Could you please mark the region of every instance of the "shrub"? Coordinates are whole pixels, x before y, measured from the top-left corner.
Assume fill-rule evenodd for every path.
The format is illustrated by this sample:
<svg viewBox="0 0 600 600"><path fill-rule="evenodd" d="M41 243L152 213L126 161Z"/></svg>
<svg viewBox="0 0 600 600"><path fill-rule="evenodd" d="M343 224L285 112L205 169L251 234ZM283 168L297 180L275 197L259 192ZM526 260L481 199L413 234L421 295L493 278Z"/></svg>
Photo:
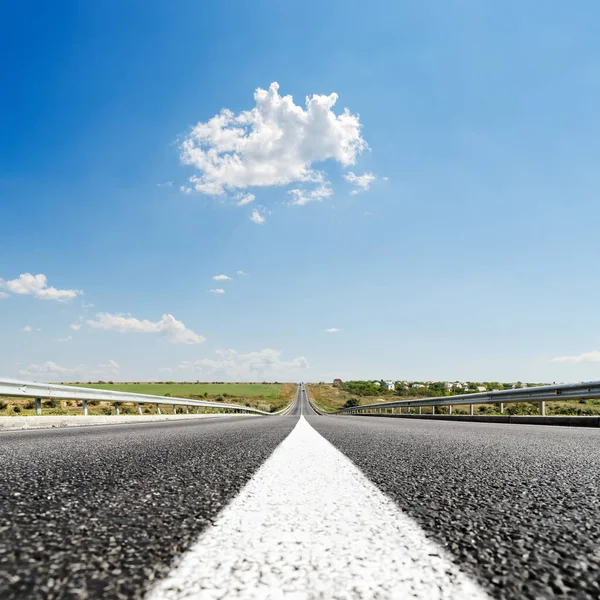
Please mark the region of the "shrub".
<svg viewBox="0 0 600 600"><path fill-rule="evenodd" d="M21 412L21 408L19 406L15 406L14 405L13 410L15 413L19 413Z"/></svg>
<svg viewBox="0 0 600 600"><path fill-rule="evenodd" d="M57 401L54 399L53 398L43 401L43 406L47 408L56 408L57 406Z"/></svg>
<svg viewBox="0 0 600 600"><path fill-rule="evenodd" d="M349 398L344 405L344 408L349 408L356 407L360 405L360 401L356 398Z"/></svg>
<svg viewBox="0 0 600 600"><path fill-rule="evenodd" d="M8 404L6 401L2 400L0 400L0 410L5 410L7 408Z"/></svg>
<svg viewBox="0 0 600 600"><path fill-rule="evenodd" d="M109 415L113 414L113 411L111 407L109 406L102 406L101 409L101 413L104 415Z"/></svg>

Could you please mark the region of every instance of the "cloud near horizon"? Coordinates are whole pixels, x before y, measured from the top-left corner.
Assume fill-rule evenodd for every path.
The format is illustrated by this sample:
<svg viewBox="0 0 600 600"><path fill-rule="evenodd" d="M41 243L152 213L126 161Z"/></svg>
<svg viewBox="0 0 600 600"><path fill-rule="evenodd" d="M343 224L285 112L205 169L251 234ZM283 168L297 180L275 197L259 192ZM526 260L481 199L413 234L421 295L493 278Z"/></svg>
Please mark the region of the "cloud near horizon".
<svg viewBox="0 0 600 600"><path fill-rule="evenodd" d="M561 356L552 358L550 362L561 363L575 363L596 362L600 362L600 351L592 351L577 355L567 356Z"/></svg>
<svg viewBox="0 0 600 600"><path fill-rule="evenodd" d="M49 361L39 364L32 363L23 369L19 369L19 374L29 376L42 375L46 378L56 379L59 378L86 377L93 375L118 375L120 371L120 365L115 361L110 359L107 364L100 364L90 368L84 364L80 364L73 367L67 367L61 366L53 361Z"/></svg>
<svg viewBox="0 0 600 600"><path fill-rule="evenodd" d="M282 360L281 351L267 348L259 351L242 353L232 349L220 350L215 351L216 358L212 359L208 358L199 359L194 361L182 361L176 368L166 368L161 371L173 373L197 373L209 376L225 376L246 381L269 376L283 375L297 369L309 368L308 360L303 356L299 356L289 361Z"/></svg>

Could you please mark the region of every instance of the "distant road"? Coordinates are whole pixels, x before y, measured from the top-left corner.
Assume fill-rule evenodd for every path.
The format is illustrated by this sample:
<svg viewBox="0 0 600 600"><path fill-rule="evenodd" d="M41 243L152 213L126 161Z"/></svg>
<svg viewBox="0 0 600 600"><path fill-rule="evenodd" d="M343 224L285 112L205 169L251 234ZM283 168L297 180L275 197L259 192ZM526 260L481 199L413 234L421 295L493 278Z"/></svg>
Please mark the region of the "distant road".
<svg viewBox="0 0 600 600"><path fill-rule="evenodd" d="M267 418L228 417L197 421L0 433L0 598L141 598L228 597L263 598L296 593L296 597L396 598L401 590L405 597L504 598L600 597L600 431L577 428L438 422L368 417L315 415L303 394L288 416Z"/></svg>

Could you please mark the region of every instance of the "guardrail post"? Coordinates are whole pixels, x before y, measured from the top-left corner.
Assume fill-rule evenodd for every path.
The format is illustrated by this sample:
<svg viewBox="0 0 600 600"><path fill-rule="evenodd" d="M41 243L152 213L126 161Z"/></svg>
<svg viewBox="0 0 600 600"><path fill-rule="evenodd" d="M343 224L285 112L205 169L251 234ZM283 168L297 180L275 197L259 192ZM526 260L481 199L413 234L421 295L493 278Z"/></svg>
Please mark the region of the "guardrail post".
<svg viewBox="0 0 600 600"><path fill-rule="evenodd" d="M176 405L173 405L173 414L177 414L177 409Z"/></svg>
<svg viewBox="0 0 600 600"><path fill-rule="evenodd" d="M449 415L452 415L453 413L453 406L451 405L449 405Z"/></svg>
<svg viewBox="0 0 600 600"><path fill-rule="evenodd" d="M138 415L142 415L142 409L140 403L136 403L137 405L137 409Z"/></svg>
<svg viewBox="0 0 600 600"><path fill-rule="evenodd" d="M544 401L540 401L539 406L539 411L541 416L546 416L546 402Z"/></svg>
<svg viewBox="0 0 600 600"><path fill-rule="evenodd" d="M419 408L419 410L418 414L421 415L422 415L422 408L421 406L417 407Z"/></svg>
<svg viewBox="0 0 600 600"><path fill-rule="evenodd" d="M35 403L35 412L36 416L40 416L41 414L41 398L35 398L34 405Z"/></svg>
<svg viewBox="0 0 600 600"><path fill-rule="evenodd" d="M118 402L114 402L115 414L118 416L120 413L119 405Z"/></svg>
<svg viewBox="0 0 600 600"><path fill-rule="evenodd" d="M85 400L82 400L82 406L83 416L88 416L88 407L87 400L83 399Z"/></svg>
<svg viewBox="0 0 600 600"><path fill-rule="evenodd" d="M186 407L186 414L189 414L189 408L187 404Z"/></svg>
<svg viewBox="0 0 600 600"><path fill-rule="evenodd" d="M435 406L432 406L432 413L430 414L434 415L435 413Z"/></svg>
<svg viewBox="0 0 600 600"><path fill-rule="evenodd" d="M500 404L500 413L503 414L504 412L504 404L502 401Z"/></svg>
<svg viewBox="0 0 600 600"><path fill-rule="evenodd" d="M470 404L470 415L473 416L474 414L474 405L472 404Z"/></svg>
<svg viewBox="0 0 600 600"><path fill-rule="evenodd" d="M156 414L160 415L161 413L160 407L158 403L157 402L155 406L156 410Z"/></svg>

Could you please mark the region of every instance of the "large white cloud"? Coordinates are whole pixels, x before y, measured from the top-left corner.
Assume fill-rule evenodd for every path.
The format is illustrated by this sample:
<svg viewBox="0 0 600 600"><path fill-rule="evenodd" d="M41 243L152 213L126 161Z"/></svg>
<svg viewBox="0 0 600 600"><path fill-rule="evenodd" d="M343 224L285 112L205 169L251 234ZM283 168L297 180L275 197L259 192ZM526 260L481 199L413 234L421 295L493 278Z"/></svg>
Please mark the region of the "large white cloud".
<svg viewBox="0 0 600 600"><path fill-rule="evenodd" d="M236 114L226 108L206 122L199 122L181 144L181 161L196 168L200 173L191 177L190 182L196 191L211 195L220 195L228 191L234 192L251 187L279 186L297 182L323 182L324 177L314 166L331 159L346 167L355 164L358 154L368 147L361 135L361 126L358 115L350 113L348 109L337 115L332 110L339 97L335 94L306 97L304 108L294 103L292 96L279 96L279 84L274 81L267 90L259 88L254 93L255 108Z"/></svg>
<svg viewBox="0 0 600 600"><path fill-rule="evenodd" d="M128 315L104 313L98 313L95 318L86 321L87 325L94 328L117 331L123 333L127 332L140 333L152 333L164 335L173 343L188 344L199 344L205 341L204 337L187 328L183 322L177 320L170 314L166 314L162 315L161 319L155 322L147 320L140 320Z"/></svg>
<svg viewBox="0 0 600 600"><path fill-rule="evenodd" d="M299 356L288 361L282 360L281 351L272 349L265 349L258 351L246 353L241 353L232 349L216 350L216 359L206 358L193 361L184 361L174 369L170 369L171 372L194 372L210 377L219 376L250 381L267 377L286 375L295 370L309 367L307 359L303 356Z"/></svg>
<svg viewBox="0 0 600 600"><path fill-rule="evenodd" d="M591 351L579 355L565 356L561 356L553 358L551 362L581 363L586 362L600 362L600 351Z"/></svg>
<svg viewBox="0 0 600 600"><path fill-rule="evenodd" d="M39 274L33 275L29 273L25 273L20 275L17 279L7 281L0 278L0 287L11 293L19 295L31 295L39 299L46 300L68 301L83 293L82 291L73 289L58 289L54 287L48 287L47 278L44 274Z"/></svg>

